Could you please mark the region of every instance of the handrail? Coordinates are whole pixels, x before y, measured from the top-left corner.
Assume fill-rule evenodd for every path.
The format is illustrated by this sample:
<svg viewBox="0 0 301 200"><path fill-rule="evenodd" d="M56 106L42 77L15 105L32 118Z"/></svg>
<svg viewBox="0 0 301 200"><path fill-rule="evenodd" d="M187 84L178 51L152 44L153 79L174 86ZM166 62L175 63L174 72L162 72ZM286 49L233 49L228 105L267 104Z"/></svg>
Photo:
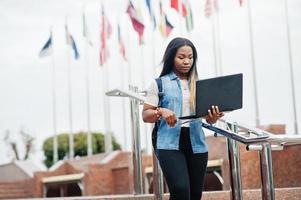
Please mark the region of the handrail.
<svg viewBox="0 0 301 200"><path fill-rule="evenodd" d="M108 96L115 96L124 97L128 97L132 99L138 100L141 105L145 100L143 96L139 95L139 93L127 90L121 89L122 88L117 88L112 90L111 90L105 93Z"/></svg>
<svg viewBox="0 0 301 200"><path fill-rule="evenodd" d="M301 136L291 135L276 135L266 131L260 129L247 126L240 123L234 122L230 122L224 119L220 119L219 121L224 123L229 130L225 130L224 128L218 127L203 123L203 127L213 131L216 133L223 135L227 137L228 149L233 149L228 153L229 159L229 163L234 158L236 166L229 166L231 167L230 171L231 175L231 182L236 184L231 184L232 191L232 200L241 199L240 193L242 192L241 186L239 182L234 179L240 176L240 165L239 158L239 154L234 152L239 152L239 147L234 143L230 140L238 141L247 145L247 150L256 151L260 151L260 166L261 172L262 194L262 200L275 200L275 192L273 178L272 155L272 150L283 150L284 146L301 144ZM232 126L237 126L237 131L233 131Z"/></svg>
<svg viewBox="0 0 301 200"><path fill-rule="evenodd" d="M301 144L301 136L295 135L276 135L267 131L263 130L258 128L250 127L244 124L239 122L236 122L235 123L239 129L238 132L252 133L262 138L261 136L268 136L263 139L258 140L258 142L262 142L277 143L280 145L292 145ZM220 119L219 121L224 123L228 123L232 124L235 122L230 122L225 120L226 119ZM231 132L231 134L235 134L233 133Z"/></svg>
<svg viewBox="0 0 301 200"><path fill-rule="evenodd" d="M301 136L291 135L276 135L258 128L250 127L241 123L233 122L223 119L218 120L225 124L225 127L214 126L206 123L202 123L203 127L223 136L227 137L229 162L231 177L231 186L232 200L242 200L242 189L240 171L240 158L238 141L246 145L248 150L260 152L261 175L262 191L262 200L275 200L275 192L273 180L272 163L272 155L271 157L272 150L282 150L285 146L292 145L301 145ZM133 135L133 155L134 172L134 186L136 194L142 194L142 187L140 143L139 119L138 117L139 103L143 104L145 100L144 97L145 91L138 92L137 88L130 87L130 90L116 89L105 93L109 96L129 97L131 100L131 107ZM162 173L154 172L158 176L154 178L155 192L156 190L155 199L158 200L163 199L163 177ZM154 159L154 165L158 164L156 159Z"/></svg>
<svg viewBox="0 0 301 200"><path fill-rule="evenodd" d="M142 161L141 152L140 139L139 113L138 115L139 109L139 105L143 104L145 100L144 96L146 95L146 91L138 91L138 88L130 85L128 90L119 88L108 91L105 94L108 96L122 97L126 97L130 98L131 115L132 139L133 163L134 193L137 194L143 194L142 174L142 170L141 159ZM153 182L154 191L156 200L163 200L164 189L163 182L163 175L158 162L153 152L153 173L154 177Z"/></svg>

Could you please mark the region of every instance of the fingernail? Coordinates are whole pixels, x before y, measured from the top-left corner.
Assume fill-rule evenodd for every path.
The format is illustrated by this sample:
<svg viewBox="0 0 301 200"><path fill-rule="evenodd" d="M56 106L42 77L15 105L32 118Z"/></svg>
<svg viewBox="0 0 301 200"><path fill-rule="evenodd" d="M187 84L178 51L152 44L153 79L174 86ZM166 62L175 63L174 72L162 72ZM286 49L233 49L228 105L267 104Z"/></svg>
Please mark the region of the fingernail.
<svg viewBox="0 0 301 200"><path fill-rule="evenodd" d="M215 106L216 110L218 107L219 106Z"/></svg>
<svg viewBox="0 0 301 200"><path fill-rule="evenodd" d="M208 108L208 112L212 112L209 110Z"/></svg>

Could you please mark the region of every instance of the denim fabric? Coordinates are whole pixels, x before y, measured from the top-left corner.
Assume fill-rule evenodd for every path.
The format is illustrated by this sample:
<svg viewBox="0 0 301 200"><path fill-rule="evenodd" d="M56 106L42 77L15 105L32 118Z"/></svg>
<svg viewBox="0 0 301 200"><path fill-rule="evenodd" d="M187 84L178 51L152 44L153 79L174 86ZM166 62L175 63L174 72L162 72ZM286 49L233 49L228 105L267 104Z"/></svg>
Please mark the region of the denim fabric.
<svg viewBox="0 0 301 200"><path fill-rule="evenodd" d="M161 107L166 108L172 110L176 113L177 117L182 116L182 94L180 81L173 71L172 73L161 77L162 81L162 87L163 91L161 95L162 101ZM179 150L179 142L181 127L180 123L178 123L173 127L169 127L165 120L160 119L160 125L158 130L157 141L157 149L174 150ZM205 139L204 133L202 127L202 121L200 119L190 122L190 136L193 153L203 153L208 151L208 148Z"/></svg>

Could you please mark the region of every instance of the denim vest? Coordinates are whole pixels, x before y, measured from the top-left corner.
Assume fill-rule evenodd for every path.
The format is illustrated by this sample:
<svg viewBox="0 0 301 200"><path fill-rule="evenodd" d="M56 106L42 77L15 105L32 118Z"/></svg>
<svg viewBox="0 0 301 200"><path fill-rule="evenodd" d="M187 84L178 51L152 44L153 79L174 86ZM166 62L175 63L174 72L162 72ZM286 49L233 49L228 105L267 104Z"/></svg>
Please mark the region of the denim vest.
<svg viewBox="0 0 301 200"><path fill-rule="evenodd" d="M177 77L173 71L171 73L161 77L162 81L162 90L163 94L161 94L161 99L162 97L161 107L170 109L175 112L177 117L182 116L182 93L180 81L178 77ZM164 119L160 119L160 123L157 134L157 149L174 150L179 150L179 140L180 136L181 126L179 122L173 127L169 127ZM204 133L202 127L202 120L198 119L190 122L190 137L191 141L192 149L194 153L203 153L208 151L208 148L205 139Z"/></svg>

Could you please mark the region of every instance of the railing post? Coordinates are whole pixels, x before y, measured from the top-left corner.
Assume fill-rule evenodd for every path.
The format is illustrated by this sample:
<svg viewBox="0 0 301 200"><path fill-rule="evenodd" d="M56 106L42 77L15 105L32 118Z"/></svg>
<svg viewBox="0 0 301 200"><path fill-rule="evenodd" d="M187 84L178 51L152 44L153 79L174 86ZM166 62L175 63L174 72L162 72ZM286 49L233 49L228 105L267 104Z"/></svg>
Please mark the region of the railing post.
<svg viewBox="0 0 301 200"><path fill-rule="evenodd" d="M134 190L134 194L143 194L143 186L142 181L143 183L142 172L142 164L141 153L141 143L140 145L141 140L140 136L139 117L139 101L133 98L130 98L131 115L132 131L132 152L133 162ZM138 88L137 87L129 86L129 90L136 93L138 92Z"/></svg>
<svg viewBox="0 0 301 200"><path fill-rule="evenodd" d="M241 200L243 199L242 190L241 178L240 169L240 161L239 144L238 142L230 138L227 138L228 153L229 161L230 176L231 192L231 200ZM238 125L234 124L227 123L227 125L230 125L230 128L232 132L237 133L237 126Z"/></svg>
<svg viewBox="0 0 301 200"><path fill-rule="evenodd" d="M275 192L273 180L272 160L271 148L271 144L269 143L263 143L262 145L262 149L260 152L260 156L261 174L262 194L262 199L265 200L275 200Z"/></svg>
<svg viewBox="0 0 301 200"><path fill-rule="evenodd" d="M164 196L164 189L163 174L156 156L154 150L153 152L153 191L155 198L155 200L163 200Z"/></svg>

